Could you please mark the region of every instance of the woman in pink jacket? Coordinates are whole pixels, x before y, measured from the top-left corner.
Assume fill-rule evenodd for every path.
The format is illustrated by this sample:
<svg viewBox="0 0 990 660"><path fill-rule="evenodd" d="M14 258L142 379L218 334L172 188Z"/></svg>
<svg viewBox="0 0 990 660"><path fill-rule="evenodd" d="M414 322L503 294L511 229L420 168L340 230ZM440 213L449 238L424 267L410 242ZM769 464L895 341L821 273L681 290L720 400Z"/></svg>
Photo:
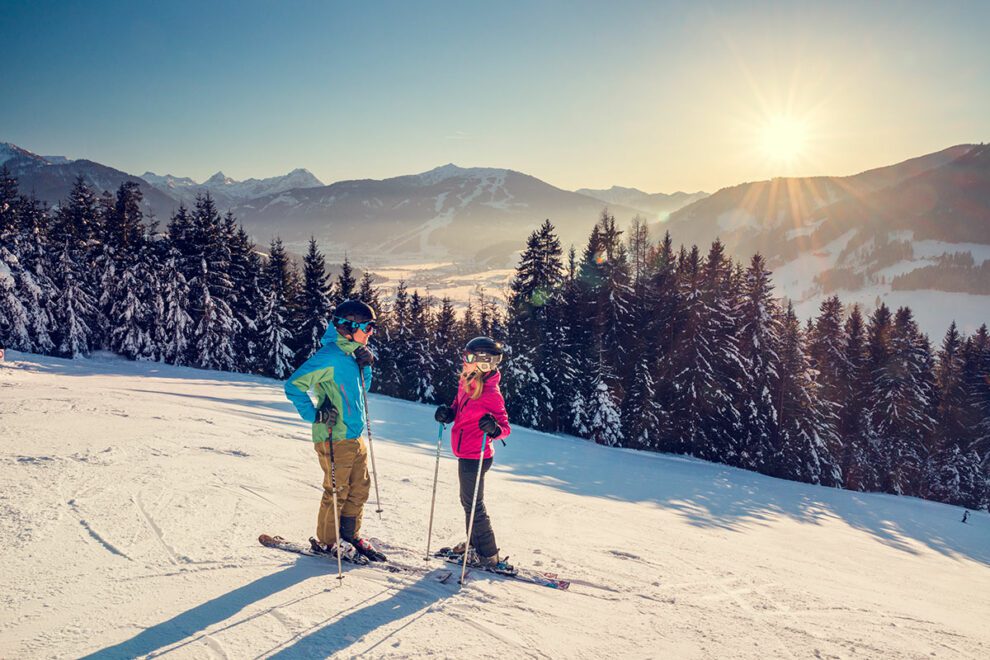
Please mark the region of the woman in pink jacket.
<svg viewBox="0 0 990 660"><path fill-rule="evenodd" d="M463 355L463 366L457 394L451 406L441 405L436 410L435 419L442 424L453 422L451 433L451 447L458 460L461 504L465 512L466 527L468 527L480 459L482 474L479 486L470 546L477 552L479 564L496 566L500 563L498 548L489 516L484 503L484 477L491 466L494 454L493 440L506 438L511 431L499 384L501 375L497 368L503 357L502 344L488 337L478 337L468 342ZM461 554L465 549L462 542L453 549Z"/></svg>

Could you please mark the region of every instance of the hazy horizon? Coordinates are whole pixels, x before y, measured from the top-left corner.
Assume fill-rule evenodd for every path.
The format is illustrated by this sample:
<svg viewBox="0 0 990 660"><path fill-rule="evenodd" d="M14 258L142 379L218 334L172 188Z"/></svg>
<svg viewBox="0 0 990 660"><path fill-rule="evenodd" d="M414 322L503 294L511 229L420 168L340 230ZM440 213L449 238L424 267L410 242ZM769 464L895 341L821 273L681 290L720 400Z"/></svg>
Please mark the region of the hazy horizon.
<svg viewBox="0 0 990 660"><path fill-rule="evenodd" d="M9 2L0 24L9 44L0 68L5 80L5 102L0 109L0 138L40 154L91 159L140 176L145 170L204 180L219 170L236 179L266 178L304 167L326 183L350 179L383 178L426 171L449 162L465 167L500 167L525 172L563 189L633 187L649 192L706 191L776 176L849 175L960 144L986 141L990 131L990 51L980 28L990 23L990 3L960 3L937 7L919 3L877 3L872 6L759 3L745 7L719 2L686 5L626 2L597 4L511 2L483 7L440 2L352 7L306 2L276 8L262 3L77 4Z"/></svg>

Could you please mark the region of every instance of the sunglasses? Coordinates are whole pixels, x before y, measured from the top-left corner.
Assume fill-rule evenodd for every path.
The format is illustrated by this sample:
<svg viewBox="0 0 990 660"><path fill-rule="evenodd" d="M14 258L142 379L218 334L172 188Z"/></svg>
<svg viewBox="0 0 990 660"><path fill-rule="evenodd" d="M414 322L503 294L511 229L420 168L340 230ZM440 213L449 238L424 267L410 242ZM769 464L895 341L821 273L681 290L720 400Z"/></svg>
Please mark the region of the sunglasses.
<svg viewBox="0 0 990 660"><path fill-rule="evenodd" d="M335 325L344 326L350 329L352 333L358 330L363 331L368 334L372 334L378 327L375 321L371 320L363 322L359 322L343 318L337 317L334 319Z"/></svg>

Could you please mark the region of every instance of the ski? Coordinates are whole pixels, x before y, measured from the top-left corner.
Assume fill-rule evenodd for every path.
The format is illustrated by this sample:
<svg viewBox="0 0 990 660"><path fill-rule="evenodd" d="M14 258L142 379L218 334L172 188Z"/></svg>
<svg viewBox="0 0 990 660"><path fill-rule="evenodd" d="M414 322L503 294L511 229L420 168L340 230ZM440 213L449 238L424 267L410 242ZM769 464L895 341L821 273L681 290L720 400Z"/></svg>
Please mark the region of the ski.
<svg viewBox="0 0 990 660"><path fill-rule="evenodd" d="M310 546L284 539L283 537L261 534L258 538L259 543L266 547L282 550L305 556L313 557L329 561L336 562L336 556L328 553L315 552ZM344 557L343 561L351 566L368 567L386 571L392 573L405 573L421 575L425 575L431 571L430 566L413 566L388 560L381 562L360 562ZM435 578L443 584L450 578L449 571L443 571L449 575L441 581L442 573Z"/></svg>
<svg viewBox="0 0 990 660"><path fill-rule="evenodd" d="M468 566L471 570L489 573L512 579L535 584L559 590L567 590L570 585L570 581L559 578L556 573L538 571L514 567L511 571L501 570L496 567L491 567L469 562ZM450 547L437 550L434 556L454 565L461 566L463 561L463 555L453 552Z"/></svg>

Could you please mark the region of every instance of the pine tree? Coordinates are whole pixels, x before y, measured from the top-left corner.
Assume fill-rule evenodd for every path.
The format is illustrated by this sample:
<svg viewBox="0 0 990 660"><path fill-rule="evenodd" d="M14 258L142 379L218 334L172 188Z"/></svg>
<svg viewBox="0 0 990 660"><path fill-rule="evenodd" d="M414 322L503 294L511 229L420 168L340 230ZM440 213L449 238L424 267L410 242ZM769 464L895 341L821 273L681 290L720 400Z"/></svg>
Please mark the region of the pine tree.
<svg viewBox="0 0 990 660"><path fill-rule="evenodd" d="M841 470L831 451L831 447L836 446L836 419L831 405L820 397L820 385L815 381L816 372L811 368L803 347L803 339L799 322L792 305L788 304L781 326L780 347L780 379L777 406L779 434L769 472L776 476L809 483L837 486L841 485Z"/></svg>
<svg viewBox="0 0 990 660"><path fill-rule="evenodd" d="M579 279L579 272L574 246L569 249L566 271L560 294L559 328L561 337L558 385L555 391L555 401L554 408L558 416L558 430L587 438L590 432L587 414L590 395L590 384L587 374L590 370L591 340L591 326L585 314L586 299L583 285Z"/></svg>
<svg viewBox="0 0 990 660"><path fill-rule="evenodd" d="M344 261L341 266L341 271L337 278L336 291L336 299L337 303L354 298L356 295L355 287L357 282L353 275L353 271L349 259L345 253Z"/></svg>
<svg viewBox="0 0 990 660"><path fill-rule="evenodd" d="M58 270L56 274L56 282L59 294L56 304L56 324L59 330L57 353L64 357L74 358L89 355L92 337L92 331L88 323L95 313L94 302L85 285L85 280L75 259L69 240L65 240L59 251Z"/></svg>
<svg viewBox="0 0 990 660"><path fill-rule="evenodd" d="M548 220L539 229L531 233L510 287L507 334L511 355L505 367L507 375L506 397L510 404L510 412L522 425L545 430L551 429L555 418L553 384L557 382L557 356L552 352L559 348L559 336L551 331L550 323L555 320L562 278L561 248L553 226Z"/></svg>
<svg viewBox="0 0 990 660"><path fill-rule="evenodd" d="M142 290L138 264L137 261L123 267L118 289L120 293L115 299L110 316L113 321L110 338L110 349L116 353L132 360L153 358L155 350L148 324L150 313L146 301L141 297Z"/></svg>
<svg viewBox="0 0 990 660"><path fill-rule="evenodd" d="M840 413L850 401L852 391L851 384L847 376L849 366L845 353L843 330L843 308L838 296L833 296L821 302L819 315L813 324L809 321L810 328L807 333L808 355L809 364L816 372L816 381L821 402L836 416L836 433L830 436L832 444L829 448L829 453L842 469L845 454ZM856 322L861 325L861 319Z"/></svg>
<svg viewBox="0 0 990 660"><path fill-rule="evenodd" d="M418 291L414 291L410 299L409 310L409 322L410 330L407 348L408 361L406 365L406 372L410 378L407 385L411 388L412 400L423 402L434 402L436 395L432 378L436 370L435 355L430 340L433 333L433 323L431 317L431 301L421 296Z"/></svg>
<svg viewBox="0 0 990 660"><path fill-rule="evenodd" d="M738 403L741 397L740 385L746 366L740 352L738 335L742 304L739 289L740 283L733 276L732 262L725 256L724 247L717 239L711 246L704 263L702 278L702 330L712 348L708 363L716 386L708 394L712 414L708 431L708 442L700 453L702 457L735 465L740 464L743 448L740 444L742 421Z"/></svg>
<svg viewBox="0 0 990 660"><path fill-rule="evenodd" d="M54 337L55 325L53 314L58 293L50 275L55 269L52 260L53 251L48 240L48 210L32 198L21 200L20 209L21 239L19 254L20 268L15 271L18 293L28 317L32 351L43 354L53 354L55 347Z"/></svg>
<svg viewBox="0 0 990 660"><path fill-rule="evenodd" d="M743 432L742 439L743 453L741 466L764 472L770 471L775 446L779 438L779 422L774 394L780 391L780 316L776 302L773 298L770 277L762 257L758 253L752 259L746 275L741 313L740 347L744 362L744 380L742 385L741 410Z"/></svg>
<svg viewBox="0 0 990 660"><path fill-rule="evenodd" d="M170 364L182 365L187 364L193 331L192 319L187 311L189 304L189 286L179 266L181 256L177 248L172 246L165 260L161 279L162 285L163 312L157 342L163 361Z"/></svg>
<svg viewBox="0 0 990 660"><path fill-rule="evenodd" d="M240 326L231 309L231 302L234 297L233 284L230 275L230 247L225 234L224 225L209 193L197 197L195 210L191 219L188 262L193 263L198 259L198 266L193 277L188 280L190 287L190 313L196 328L192 363L200 367L233 372L237 366L235 355L235 340L240 330Z"/></svg>
<svg viewBox="0 0 990 660"><path fill-rule="evenodd" d="M295 357L296 364L300 364L319 349L321 339L327 328L332 309L329 283L324 256L319 250L315 238L311 237L306 255L304 259L303 280L296 306L299 311L298 332L296 343L298 347Z"/></svg>
<svg viewBox="0 0 990 660"><path fill-rule="evenodd" d="M434 323L431 353L434 358L432 366L431 382L434 388L433 403L449 403L453 401L457 391L457 380L461 362L459 341L456 314L450 297L444 297L441 301L441 306Z"/></svg>
<svg viewBox="0 0 990 660"><path fill-rule="evenodd" d="M271 242L269 258L265 271L262 299L262 309L258 319L259 337L260 341L259 350L262 373L281 380L286 378L294 369L293 361L295 354L291 346L292 338L290 301L296 294L290 272L291 265L280 238L276 238Z"/></svg>
<svg viewBox="0 0 990 660"><path fill-rule="evenodd" d="M930 499L979 509L984 502L986 487L979 456L974 447L976 429L972 423L975 417L965 380L965 362L968 343L971 351L972 342L963 342L953 321L943 340L935 373L937 403L936 422L938 433L933 435L931 453L925 473L926 486L923 495Z"/></svg>
<svg viewBox="0 0 990 660"><path fill-rule="evenodd" d="M610 446L621 446L624 440L619 402L615 394L614 384L615 377L609 372L609 367L601 351L592 373L591 382L591 396L588 402L588 409L587 413L589 437L599 444Z"/></svg>

